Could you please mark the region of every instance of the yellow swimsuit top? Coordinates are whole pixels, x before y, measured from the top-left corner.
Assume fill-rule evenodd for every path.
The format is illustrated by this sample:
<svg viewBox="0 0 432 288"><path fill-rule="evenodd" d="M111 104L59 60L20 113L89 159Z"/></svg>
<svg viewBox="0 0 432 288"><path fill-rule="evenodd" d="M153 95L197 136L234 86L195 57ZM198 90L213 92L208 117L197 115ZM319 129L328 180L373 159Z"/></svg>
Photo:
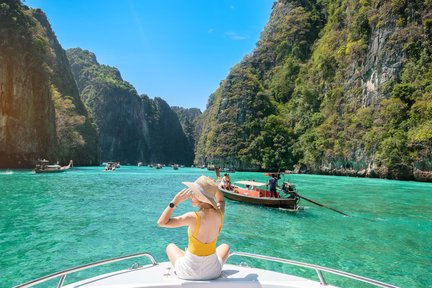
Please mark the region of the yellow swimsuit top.
<svg viewBox="0 0 432 288"><path fill-rule="evenodd" d="M204 243L199 240L196 238L198 234L200 226L200 216L198 212L195 212L196 216L197 216L195 229L193 234L192 234L190 229L188 229L188 251L193 254L197 256L208 256L214 254L216 251L216 244L218 237L213 241L209 243ZM221 225L219 229L219 233L218 236L219 236L222 226L224 218L222 212L221 215Z"/></svg>

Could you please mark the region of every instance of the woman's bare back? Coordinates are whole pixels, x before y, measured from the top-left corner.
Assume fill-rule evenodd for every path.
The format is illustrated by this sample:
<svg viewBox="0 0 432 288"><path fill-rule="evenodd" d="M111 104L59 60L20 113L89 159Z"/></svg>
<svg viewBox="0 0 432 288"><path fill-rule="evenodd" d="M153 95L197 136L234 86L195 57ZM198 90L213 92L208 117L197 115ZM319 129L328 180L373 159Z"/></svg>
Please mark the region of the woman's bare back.
<svg viewBox="0 0 432 288"><path fill-rule="evenodd" d="M222 222L221 212L214 209L203 209L198 212L201 217L199 230L196 239L203 243L208 243L212 242L217 239L220 229ZM191 227L191 232L194 233L196 227Z"/></svg>

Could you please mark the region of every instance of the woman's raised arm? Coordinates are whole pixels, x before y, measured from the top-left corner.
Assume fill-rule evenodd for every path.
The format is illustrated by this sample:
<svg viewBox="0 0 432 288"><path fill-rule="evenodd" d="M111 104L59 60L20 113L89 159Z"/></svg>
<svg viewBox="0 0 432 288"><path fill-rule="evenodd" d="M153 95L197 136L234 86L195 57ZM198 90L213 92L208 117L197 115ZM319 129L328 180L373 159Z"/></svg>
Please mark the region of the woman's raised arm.
<svg viewBox="0 0 432 288"><path fill-rule="evenodd" d="M158 225L162 227L167 227L172 228L189 225L194 222L193 221L195 217L193 213L187 213L180 216L171 218L173 212L178 205L182 202L188 199L191 195L191 191L188 189L183 189L175 195L173 199L163 212L157 222Z"/></svg>

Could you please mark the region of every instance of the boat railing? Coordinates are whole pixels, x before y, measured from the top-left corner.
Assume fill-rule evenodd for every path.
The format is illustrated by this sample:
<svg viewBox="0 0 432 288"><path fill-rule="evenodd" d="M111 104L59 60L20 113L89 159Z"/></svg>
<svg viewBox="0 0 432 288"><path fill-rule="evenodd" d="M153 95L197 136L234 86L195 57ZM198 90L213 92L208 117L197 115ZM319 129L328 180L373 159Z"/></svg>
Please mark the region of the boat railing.
<svg viewBox="0 0 432 288"><path fill-rule="evenodd" d="M326 286L327 284L322 273L322 272L326 272L359 281L373 285L377 287L394 288L399 288L393 285L382 282L376 280L353 274L338 270L307 263L291 260L256 254L241 252L231 252L228 258L235 256L246 257L264 260L297 266L315 270L318 276L321 285ZM150 266L154 266L158 264L152 255L146 252L137 253L103 260L84 265L79 266L45 276L25 283L14 287L15 288L25 288L34 286L56 278L60 277L57 288L63 287L66 276L72 273L84 270L102 265L145 256L149 258L152 263ZM135 264L129 269L137 269L143 267Z"/></svg>
<svg viewBox="0 0 432 288"><path fill-rule="evenodd" d="M34 286L53 279L60 277L59 284L58 282L57 288L61 288L63 286L65 279L67 275L72 273L87 269L102 265L121 261L133 258L142 257L147 256L153 264L150 265L154 266L158 264L155 259L151 254L144 252L140 252L142 253L137 253L119 257L107 259L79 266L62 271L51 274L31 281L25 283L14 287L15 288L25 288ZM130 269L136 269L140 267L135 265Z"/></svg>
<svg viewBox="0 0 432 288"><path fill-rule="evenodd" d="M338 270L307 263L291 260L256 254L241 252L233 252L229 254L228 258L235 256L239 256L252 258L264 260L297 266L313 269L315 270L318 276L321 285L326 286L327 284L322 273L322 271L337 275L352 279L373 285L377 287L398 288L398 286L396 286L365 277L359 275L353 274Z"/></svg>

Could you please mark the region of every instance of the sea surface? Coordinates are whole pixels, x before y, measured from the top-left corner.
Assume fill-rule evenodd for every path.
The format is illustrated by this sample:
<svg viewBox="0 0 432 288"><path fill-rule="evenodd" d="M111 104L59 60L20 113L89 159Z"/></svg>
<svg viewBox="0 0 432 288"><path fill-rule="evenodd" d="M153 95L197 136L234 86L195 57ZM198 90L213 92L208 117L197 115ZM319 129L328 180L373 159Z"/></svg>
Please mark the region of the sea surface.
<svg viewBox="0 0 432 288"><path fill-rule="evenodd" d="M158 262L167 261L164 248L172 241L181 247L187 247L186 228L169 229L157 227L156 221L175 193L183 188L182 181L193 181L202 174L214 177L214 172L196 168L180 168L176 171L167 166L159 170L148 167L123 166L113 172L105 172L103 167L76 167L64 173L54 174L34 174L29 170L0 171L0 287L10 287L54 272L104 259L140 252L150 252ZM426 183L314 175L290 175L284 179L295 183L300 194L350 215L346 217L335 212L301 200L300 205L304 208L296 212L250 205L227 200L225 222L218 244L225 242L231 246L231 250L260 254L311 263L360 275L403 287L432 287L432 184ZM237 264L244 262L251 266L260 267L316 278L315 272L290 266L245 258L231 257L229 263ZM114 264L68 276L67 283L115 268L123 269L138 261L142 265L150 262L145 259L135 259L126 263ZM372 287L325 273L327 282L344 287ZM231 174L232 180L247 180L266 181L267 177L260 173L235 172ZM175 209L175 216L194 209L187 200Z"/></svg>

